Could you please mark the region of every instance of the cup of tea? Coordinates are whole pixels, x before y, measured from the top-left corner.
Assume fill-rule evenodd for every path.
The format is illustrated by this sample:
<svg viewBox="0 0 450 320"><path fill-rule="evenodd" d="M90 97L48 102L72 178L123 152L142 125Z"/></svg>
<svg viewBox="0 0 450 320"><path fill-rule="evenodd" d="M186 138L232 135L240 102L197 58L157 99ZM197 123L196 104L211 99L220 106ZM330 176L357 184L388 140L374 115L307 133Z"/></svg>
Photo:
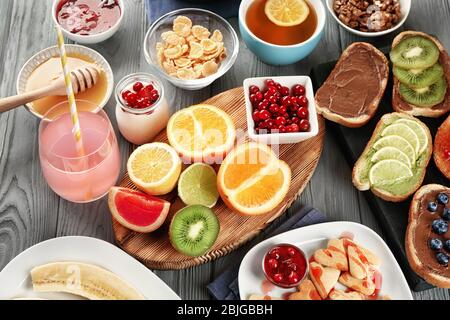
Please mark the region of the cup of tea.
<svg viewBox="0 0 450 320"><path fill-rule="evenodd" d="M316 47L322 37L325 26L326 16L325 8L321 0L303 0L306 7L307 14L302 18L302 22L291 26L281 25L268 16L265 9L268 0L242 0L239 10L239 25L242 38L249 49L261 60L266 63L273 65L285 65L292 64L301 60L308 56Z"/></svg>

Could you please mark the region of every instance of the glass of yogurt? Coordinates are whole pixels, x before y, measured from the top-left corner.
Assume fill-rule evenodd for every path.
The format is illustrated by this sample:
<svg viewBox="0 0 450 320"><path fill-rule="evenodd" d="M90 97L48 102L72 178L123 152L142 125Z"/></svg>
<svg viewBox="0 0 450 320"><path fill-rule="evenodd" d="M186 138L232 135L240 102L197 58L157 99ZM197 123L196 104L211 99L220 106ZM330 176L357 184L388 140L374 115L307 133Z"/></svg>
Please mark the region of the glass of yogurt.
<svg viewBox="0 0 450 320"><path fill-rule="evenodd" d="M123 137L130 142L137 145L141 145L152 141L156 135L162 131L168 123L170 112L163 85L157 78L152 75L144 73L135 73L127 76L120 80L116 87L115 94L117 103L116 108L116 116L119 129Z"/></svg>

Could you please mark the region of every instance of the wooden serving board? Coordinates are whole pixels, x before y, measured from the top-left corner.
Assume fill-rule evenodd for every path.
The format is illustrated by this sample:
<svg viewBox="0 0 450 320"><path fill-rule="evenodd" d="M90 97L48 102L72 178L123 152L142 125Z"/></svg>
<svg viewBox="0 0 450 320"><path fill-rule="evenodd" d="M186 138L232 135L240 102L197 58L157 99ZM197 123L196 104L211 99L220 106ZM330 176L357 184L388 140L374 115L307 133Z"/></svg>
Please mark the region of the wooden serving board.
<svg viewBox="0 0 450 320"><path fill-rule="evenodd" d="M283 214L296 198L301 194L314 172L323 147L325 128L323 119L319 116L319 133L316 137L300 143L280 146L280 158L289 164L292 171L291 187L284 201L274 210L268 214L256 217L243 217L231 210L220 200L213 209L220 222L220 233L215 245L204 255L200 257L190 257L180 254L171 246L168 235L168 228L173 214L184 206L176 194L176 190L164 198L172 202L170 213L164 225L157 231L147 234L136 233L120 225L117 221L113 221L113 227L117 244L128 253L139 260L151 269L182 269L202 264L223 256L236 249L257 235L264 229L276 218ZM204 103L211 104L220 108L227 112L235 122L236 128L241 128L247 130L245 106L243 88L235 88L208 99ZM126 174L119 185L124 187L136 188ZM165 129L154 140L160 142L168 142Z"/></svg>

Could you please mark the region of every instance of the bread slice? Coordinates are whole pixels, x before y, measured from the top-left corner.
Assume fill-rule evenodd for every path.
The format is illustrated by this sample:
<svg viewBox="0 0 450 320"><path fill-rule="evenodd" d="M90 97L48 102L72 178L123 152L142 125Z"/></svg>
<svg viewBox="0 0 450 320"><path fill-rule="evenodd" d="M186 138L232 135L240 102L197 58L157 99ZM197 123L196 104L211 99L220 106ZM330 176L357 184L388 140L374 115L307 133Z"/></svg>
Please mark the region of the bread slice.
<svg viewBox="0 0 450 320"><path fill-rule="evenodd" d="M440 117L450 111L450 89L447 88L446 98L442 103L430 108L419 107L408 103L402 99L399 93L399 80L394 76L394 80L392 102L393 109L398 112L403 112L414 116L435 117ZM436 44L440 51L439 63L443 66L446 79L447 79L447 87L450 83L450 58L444 46L435 38L423 32L409 31L404 31L393 39L392 48L396 47L403 39L413 36L421 36L431 40Z"/></svg>
<svg viewBox="0 0 450 320"><path fill-rule="evenodd" d="M387 201L396 202L400 202L405 200L417 190L422 184L426 172L426 168L430 160L432 153L432 138L429 130L427 126L419 120L407 114L394 112L394 113L386 114L381 118L376 127L371 138L359 159L357 161L353 169L352 178L354 186L359 190L363 191L370 190L377 196ZM370 157L374 151L372 147L385 127L391 124L401 118L409 119L415 121L422 126L427 134L428 140L428 147L420 156L416 162L415 170L417 170L416 174L408 181L411 185L406 190L402 190L399 192L393 192L391 187L386 186L382 188L381 187L371 186L368 176L368 172L370 169Z"/></svg>
<svg viewBox="0 0 450 320"><path fill-rule="evenodd" d="M344 51L341 56L335 67L325 82L316 94L316 108L318 113L323 115L327 119L345 126L354 128L363 126L373 117L378 108L381 99L385 91L389 76L389 62L383 53L369 43L361 42L355 42ZM329 109L329 106L324 101L328 101L333 98L324 93L325 88L332 84L332 83L339 74L340 69L349 66L349 59L357 50L367 50L372 56L365 60L364 63L370 63L375 59L379 59L384 68L380 69L378 74L371 74L367 76L377 77L373 80L380 82L380 90L371 101L364 101L364 103L366 110L365 114L351 117L338 114ZM342 91L345 89L349 89L348 87L343 89L341 88L335 87L336 93L339 89L344 94L348 94L348 90ZM366 83L365 79L356 83L359 84ZM360 89L356 87L355 94L359 93ZM355 102L355 108L359 107Z"/></svg>
<svg viewBox="0 0 450 320"><path fill-rule="evenodd" d="M417 274L431 284L441 288L450 288L450 278L439 273L431 264L423 263L418 251L414 244L418 225L419 217L422 212L421 199L428 194L432 192L446 192L450 195L450 188L436 184L430 184L424 186L418 190L414 196L410 206L409 215L409 220L405 238L405 246L408 260L411 267Z"/></svg>
<svg viewBox="0 0 450 320"><path fill-rule="evenodd" d="M444 154L444 148L450 147L449 139L450 135L450 115L439 128L435 137L435 142L433 154L436 165L443 175L448 179L450 179L450 160L446 154Z"/></svg>

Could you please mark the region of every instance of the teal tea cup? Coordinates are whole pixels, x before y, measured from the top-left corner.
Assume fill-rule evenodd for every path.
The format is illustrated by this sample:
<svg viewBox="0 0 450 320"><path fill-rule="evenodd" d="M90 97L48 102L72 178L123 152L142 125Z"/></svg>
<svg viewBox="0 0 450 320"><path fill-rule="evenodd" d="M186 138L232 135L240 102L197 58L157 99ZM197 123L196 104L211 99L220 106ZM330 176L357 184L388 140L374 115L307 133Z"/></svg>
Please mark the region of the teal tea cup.
<svg viewBox="0 0 450 320"><path fill-rule="evenodd" d="M254 0L242 0L239 9L239 25L242 38L249 49L261 60L266 63L273 65L287 65L292 64L301 60L308 56L315 48L321 39L322 37L325 26L326 16L325 8L321 0L308 0L315 10L317 15L317 27L313 35L307 40L301 43L293 45L277 45L269 43L258 38L250 31L246 23L246 13L253 1Z"/></svg>

